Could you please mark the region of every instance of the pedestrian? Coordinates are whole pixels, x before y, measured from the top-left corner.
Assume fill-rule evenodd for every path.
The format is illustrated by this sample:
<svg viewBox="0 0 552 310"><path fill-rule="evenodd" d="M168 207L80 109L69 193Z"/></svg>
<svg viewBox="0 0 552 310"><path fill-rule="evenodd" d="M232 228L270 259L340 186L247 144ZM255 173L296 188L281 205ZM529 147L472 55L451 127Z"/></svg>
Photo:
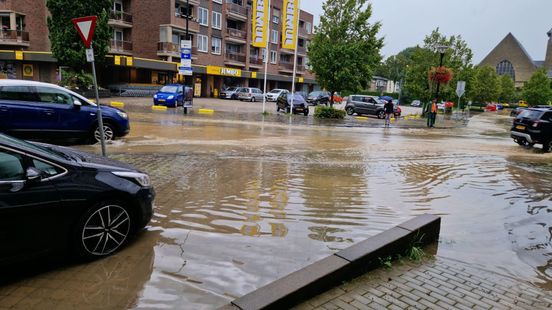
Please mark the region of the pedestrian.
<svg viewBox="0 0 552 310"><path fill-rule="evenodd" d="M433 128L436 120L437 110L437 106L435 98L432 102L429 112L427 116L427 127L429 128Z"/></svg>
<svg viewBox="0 0 552 310"><path fill-rule="evenodd" d="M385 104L384 106L385 116L385 127L389 127L390 125L390 121L392 113L393 115L394 110L394 106L392 102L392 100L388 100Z"/></svg>

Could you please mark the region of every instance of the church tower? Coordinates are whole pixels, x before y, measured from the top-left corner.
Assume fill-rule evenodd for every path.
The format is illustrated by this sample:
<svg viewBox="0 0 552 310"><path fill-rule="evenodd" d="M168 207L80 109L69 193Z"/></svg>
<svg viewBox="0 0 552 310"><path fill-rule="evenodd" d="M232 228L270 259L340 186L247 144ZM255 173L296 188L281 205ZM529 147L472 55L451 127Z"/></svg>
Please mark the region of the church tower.
<svg viewBox="0 0 552 310"><path fill-rule="evenodd" d="M547 43L547 47L544 66L547 70L552 70L552 28L547 34L549 38Z"/></svg>

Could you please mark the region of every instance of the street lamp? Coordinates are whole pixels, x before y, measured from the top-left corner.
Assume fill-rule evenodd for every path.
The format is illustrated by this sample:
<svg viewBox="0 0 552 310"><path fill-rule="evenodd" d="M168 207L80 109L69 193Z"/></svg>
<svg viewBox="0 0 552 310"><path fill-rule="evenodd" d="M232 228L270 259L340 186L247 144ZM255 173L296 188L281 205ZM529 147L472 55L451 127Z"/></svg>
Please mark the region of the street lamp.
<svg viewBox="0 0 552 310"><path fill-rule="evenodd" d="M437 44L436 49L440 54L440 60L439 67L441 67L443 66L443 62L444 56L446 52L449 47L445 45L438 45ZM438 104L439 101L440 83L438 80L437 83L436 94L435 99Z"/></svg>

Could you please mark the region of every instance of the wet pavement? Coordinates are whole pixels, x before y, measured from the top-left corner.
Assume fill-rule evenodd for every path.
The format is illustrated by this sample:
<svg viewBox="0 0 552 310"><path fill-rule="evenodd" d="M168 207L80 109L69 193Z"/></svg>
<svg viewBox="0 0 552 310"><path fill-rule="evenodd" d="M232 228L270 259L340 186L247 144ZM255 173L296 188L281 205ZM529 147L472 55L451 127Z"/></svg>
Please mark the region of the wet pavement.
<svg viewBox="0 0 552 310"><path fill-rule="evenodd" d="M443 216L441 236L436 258L455 258L471 266L527 282L543 290L552 290L552 155L519 147L508 138L510 119L507 115L481 114L472 118L468 127L449 126L445 129L423 130L423 120L413 120L411 125L395 124L389 129L382 129L383 121L370 118L366 120L348 119L343 126L317 123L312 117L273 115L264 118L257 112L232 111L231 107L211 115L181 115L181 109L154 113L142 105L127 105L132 125L131 135L108 146L110 157L130 163L151 175L157 192L154 217L147 230L123 250L112 257L91 263L48 269L0 286L0 308L67 308L71 307L113 309L127 308L146 309L170 308L213 309L319 259L422 213L431 213ZM98 146L78 146L83 150L98 152ZM439 124L456 124L443 121Z"/></svg>

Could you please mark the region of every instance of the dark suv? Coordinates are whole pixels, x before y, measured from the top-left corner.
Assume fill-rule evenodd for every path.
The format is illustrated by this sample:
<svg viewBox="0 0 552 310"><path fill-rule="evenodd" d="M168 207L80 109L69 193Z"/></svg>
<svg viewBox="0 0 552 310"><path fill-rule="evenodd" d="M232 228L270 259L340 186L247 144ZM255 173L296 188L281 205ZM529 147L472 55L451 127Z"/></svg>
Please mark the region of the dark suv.
<svg viewBox="0 0 552 310"><path fill-rule="evenodd" d="M326 91L314 91L310 93L309 93L306 99L306 102L310 105L314 105L314 106L322 104L327 105L330 101L330 93Z"/></svg>
<svg viewBox="0 0 552 310"><path fill-rule="evenodd" d="M548 108L531 108L523 111L514 119L512 128L511 129L511 136L516 143L523 146L532 146L535 144L543 144L543 152L549 152L552 146L552 109Z"/></svg>
<svg viewBox="0 0 552 310"><path fill-rule="evenodd" d="M352 95L348 97L346 104L345 110L348 115L353 115L355 112L358 116L365 114L375 115L381 119L385 118L384 101L378 98L373 96L361 95ZM400 117L401 113L400 108L396 105L394 105L394 113L395 117Z"/></svg>

